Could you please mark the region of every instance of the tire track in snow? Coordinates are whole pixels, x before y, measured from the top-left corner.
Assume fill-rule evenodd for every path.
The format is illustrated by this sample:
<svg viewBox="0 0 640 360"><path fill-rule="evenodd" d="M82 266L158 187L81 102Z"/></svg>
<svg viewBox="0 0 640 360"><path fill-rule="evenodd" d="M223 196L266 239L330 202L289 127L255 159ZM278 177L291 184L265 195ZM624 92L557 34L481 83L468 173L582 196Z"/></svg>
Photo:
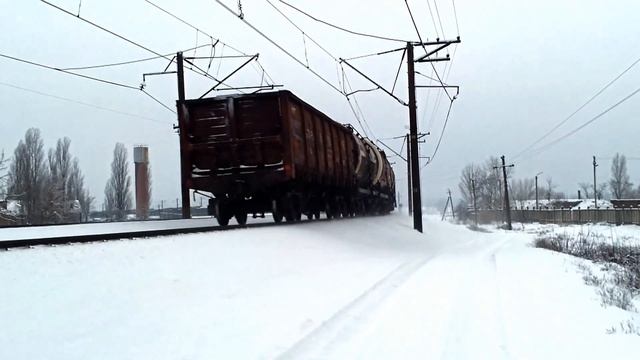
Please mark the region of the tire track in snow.
<svg viewBox="0 0 640 360"><path fill-rule="evenodd" d="M472 252L463 257L462 261L458 261L453 265L457 268L455 280L456 286L453 294L447 296L456 303L451 307L455 312L450 318L448 328L443 337L445 345L439 359L461 359L472 358L505 359L510 358L507 348L507 342L501 305L496 258L496 254L505 244L508 240L504 240Z"/></svg>
<svg viewBox="0 0 640 360"><path fill-rule="evenodd" d="M337 344L349 342L350 338L357 334L359 329L364 328L371 317L375 315L375 308L379 307L394 291L404 283L419 269L437 255L410 260L401 264L351 302L336 312L332 317L325 321L278 356L275 357L279 359L318 358L327 358L329 352L333 352Z"/></svg>

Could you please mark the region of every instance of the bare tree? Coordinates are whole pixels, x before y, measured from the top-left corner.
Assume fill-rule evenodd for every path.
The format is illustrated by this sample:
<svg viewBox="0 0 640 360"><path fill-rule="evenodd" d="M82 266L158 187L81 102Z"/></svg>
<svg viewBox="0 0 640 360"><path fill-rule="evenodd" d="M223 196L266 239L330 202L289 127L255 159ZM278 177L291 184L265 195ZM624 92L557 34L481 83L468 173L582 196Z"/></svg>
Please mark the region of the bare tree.
<svg viewBox="0 0 640 360"><path fill-rule="evenodd" d="M501 172L493 168L501 163L497 157L490 157L483 165L479 166L472 164L467 165L463 170L461 175L460 182L458 186L462 194L464 199L469 204L473 203L471 179L475 179L476 193L476 202L479 209L494 209L502 207L502 189Z"/></svg>
<svg viewBox="0 0 640 360"><path fill-rule="evenodd" d="M469 205L473 204L473 188L472 179L475 183L476 189L476 197L480 191L479 187L484 180L485 176L483 173L482 168L473 164L469 164L463 168L458 187L460 191L465 202Z"/></svg>
<svg viewBox="0 0 640 360"><path fill-rule="evenodd" d="M626 158L623 154L616 153L613 159L611 167L611 177L609 184L613 197L617 199L621 199L630 196L633 190L633 184L629 180L629 176L627 172Z"/></svg>
<svg viewBox="0 0 640 360"><path fill-rule="evenodd" d="M546 178L547 186L547 191L546 189L547 196L547 200L550 201L553 196L554 190L556 187L557 186L553 184L553 180L552 177L548 177Z"/></svg>
<svg viewBox="0 0 640 360"><path fill-rule="evenodd" d="M589 183L585 182L582 182L578 184L582 194L582 197L586 199L594 197L593 196L593 192L592 194L593 186L593 185Z"/></svg>
<svg viewBox="0 0 640 360"><path fill-rule="evenodd" d="M27 223L32 224L42 222L43 192L47 175L47 170L44 157L44 145L40 135L40 130L35 128L29 128L26 133L24 140L20 141L14 152L14 156L11 163L8 176L8 188L9 196L21 200L26 218Z"/></svg>
<svg viewBox="0 0 640 360"><path fill-rule="evenodd" d="M535 195L535 180L531 178L527 178L523 179L517 179L513 180L511 186L514 200L521 201L532 199Z"/></svg>
<svg viewBox="0 0 640 360"><path fill-rule="evenodd" d="M3 149L0 153L0 197L5 199L6 195L6 181L8 177L8 175L6 172L8 165L9 159L5 157L5 154Z"/></svg>
<svg viewBox="0 0 640 360"><path fill-rule="evenodd" d="M108 181L105 188L105 201L107 211L117 220L124 220L126 211L130 209L132 204L130 185L131 187L131 178L129 174L129 169L127 157L127 151L125 147L122 143L117 143L114 149L113 155L114 155L111 165L111 176Z"/></svg>
<svg viewBox="0 0 640 360"><path fill-rule="evenodd" d="M69 199L76 200L80 203L81 215L81 221L85 222L89 220L89 216L94 198L90 194L88 190L84 186L84 177L80 169L78 159L74 157L70 170L67 185L67 195Z"/></svg>
<svg viewBox="0 0 640 360"><path fill-rule="evenodd" d="M501 177L499 169L495 169L493 168L500 165L500 160L496 157L490 157L485 163L483 168L484 176L481 186L479 197L481 203L481 207L492 209L501 208L503 203L502 193L503 193Z"/></svg>
<svg viewBox="0 0 640 360"><path fill-rule="evenodd" d="M66 222L69 220L67 214L70 209L72 203L68 197L67 190L67 186L72 163L70 149L71 140L66 137L62 139L58 139L55 149L49 149L48 156L49 173L45 186L45 197L43 213L46 222L59 223Z"/></svg>
<svg viewBox="0 0 640 360"><path fill-rule="evenodd" d="M607 197L608 193L608 184L606 183L599 183L597 187L597 193L598 199L603 199Z"/></svg>

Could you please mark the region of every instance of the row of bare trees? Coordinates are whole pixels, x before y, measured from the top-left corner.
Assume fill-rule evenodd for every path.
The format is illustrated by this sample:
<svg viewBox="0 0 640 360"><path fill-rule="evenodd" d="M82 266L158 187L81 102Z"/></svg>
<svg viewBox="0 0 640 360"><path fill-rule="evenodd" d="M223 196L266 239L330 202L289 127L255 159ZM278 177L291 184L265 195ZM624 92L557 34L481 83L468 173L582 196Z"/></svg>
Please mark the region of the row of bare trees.
<svg viewBox="0 0 640 360"><path fill-rule="evenodd" d="M501 209L503 206L503 196L504 188L501 170L498 166L501 165L500 160L496 157L491 157L482 164L469 164L463 170L460 178L459 189L461 193L465 204L472 204L473 200L474 184L477 207L481 209ZM510 195L513 200L522 201L535 198L535 182L534 178L526 178L522 179L514 179L510 181L509 186ZM564 197L563 193L556 192L553 178L546 178L545 184L539 184L539 198L556 199ZM507 168L508 177L511 177L512 172L512 168Z"/></svg>
<svg viewBox="0 0 640 360"><path fill-rule="evenodd" d="M495 169L499 164L499 158L491 157L481 165L469 164L463 169L460 179L459 188L465 204L473 204L473 181L475 185L475 191L477 206L482 209L497 209L502 208L502 195L503 189L501 173ZM596 190L598 198L602 199L608 196L608 191L611 190L611 198L619 199L632 198L640 198L640 187L634 189L628 174L626 157L622 154L617 153L613 158L611 168L611 179L607 182L598 183ZM535 199L535 178L512 179L509 175L509 190L512 198L517 201L531 200ZM551 177L547 177L544 181L538 184L538 191L539 199L566 199L566 193L555 191L556 187ZM578 184L584 198L593 198L593 184L589 182L582 182ZM508 167L507 171L510 175L512 169Z"/></svg>
<svg viewBox="0 0 640 360"><path fill-rule="evenodd" d="M479 165L475 164L469 164L463 169L459 185L459 189L465 202L470 205L473 201L474 185L477 205L480 208L492 209L501 208L503 190L502 186L500 170L493 168L500 165L500 160L495 157L491 157L484 163ZM510 168L506 171L511 172Z"/></svg>
<svg viewBox="0 0 640 360"><path fill-rule="evenodd" d="M36 128L29 128L16 148L12 158L5 157L4 151L0 151L0 200L19 200L21 210L19 216L23 217L26 224L38 224L88 221L94 199L85 186L83 175L77 158L71 155L71 140L66 137L58 140L55 146L46 152L40 130ZM128 211L132 208L131 179L126 147L121 143L117 143L114 148L111 166L111 175L105 186L105 213L110 220L125 220ZM151 199L150 167L147 167L148 177L147 199Z"/></svg>
<svg viewBox="0 0 640 360"><path fill-rule="evenodd" d="M9 163L8 172L3 175L4 179L2 195L4 199L19 200L22 208L22 215L27 224L60 223L75 221L87 221L93 199L85 187L83 174L80 169L78 159L72 156L70 150L71 140L67 138L58 139L55 147L48 150L46 156L43 142L39 128L29 128L25 134L24 139L20 140ZM8 160L3 158L3 163Z"/></svg>

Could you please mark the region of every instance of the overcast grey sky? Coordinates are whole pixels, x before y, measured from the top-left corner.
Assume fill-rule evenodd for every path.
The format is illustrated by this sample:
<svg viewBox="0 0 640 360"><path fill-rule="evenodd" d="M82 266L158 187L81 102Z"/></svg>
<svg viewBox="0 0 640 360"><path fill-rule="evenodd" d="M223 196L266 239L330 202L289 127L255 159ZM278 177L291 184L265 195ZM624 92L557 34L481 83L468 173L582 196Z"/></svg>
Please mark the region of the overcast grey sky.
<svg viewBox="0 0 640 360"><path fill-rule="evenodd" d="M426 202L442 198L448 186L457 191L459 171L469 162L482 162L490 156L507 155L507 160L561 121L640 56L640 27L638 23L639 1L456 1L461 41L451 64L437 63L437 69L452 84L461 85L460 97L454 102L448 126L435 161L423 170L423 195ZM40 127L47 147L63 136L71 137L73 154L77 155L91 191L100 207L115 142L124 142L131 153L135 144L149 144L153 178L153 206L161 200L174 202L179 193L178 139L172 129L176 116L138 91L115 87L0 58L0 109L0 147L10 154L29 127ZM153 55L38 1L1 1L0 53L59 67L69 67L125 61ZM531 177L541 170L558 184L558 190L573 194L577 189L577 183L591 180L591 155L602 157L599 176L604 179L609 177L610 158L616 151L639 158L640 97L632 98L575 135L542 152L516 159L515 177ZM212 0L153 1L228 44L247 53L260 53L260 61L274 80L340 122L358 124L343 97L269 43ZM143 0L113 1L83 0L80 15L162 54L196 46L196 31L157 10ZM405 39L418 40L402 0L358 1L353 0L323 1L290 0L295 5L319 17L355 30ZM344 58L395 48L403 44L352 36L314 22L271 0L279 8L336 57ZM263 0L242 0L244 17L304 62L305 50L301 34ZM380 139L406 133L407 109L379 91L356 95L373 134ZM578 126L636 89L640 79L640 64L542 143L550 141ZM423 38L437 38L427 4L440 13L442 29L436 16L437 31L449 39L458 35L451 0L410 1ZM442 129L448 103L442 94L439 107L434 112L439 90L419 91L418 110L421 129L432 133L420 151L429 156ZM81 71L86 74L138 86L145 72L162 71L167 61L157 60L124 66ZM401 53L353 61L382 83L391 86ZM339 79L334 61L307 39L307 55L310 66L338 87ZM177 83L173 75L149 78L145 89L173 109ZM260 83L260 72L250 66L228 81L237 86ZM198 97L212 84L204 79L187 73L187 96ZM144 117L133 117L44 96L7 86L17 86ZM52 0L57 5L77 14L79 0ZM371 88L367 82L351 71L347 74L353 88ZM406 172L403 164L395 165L399 188L404 195ZM640 183L640 161L628 162L633 183ZM219 73L221 77L244 60L223 60ZM406 68L402 70L397 87L399 96L406 98ZM422 63L417 70L430 76L431 68ZM210 41L201 34L197 35L198 46ZM226 4L237 11L237 1L224 0ZM217 73L218 61L211 64ZM234 53L225 47L224 54Z"/></svg>

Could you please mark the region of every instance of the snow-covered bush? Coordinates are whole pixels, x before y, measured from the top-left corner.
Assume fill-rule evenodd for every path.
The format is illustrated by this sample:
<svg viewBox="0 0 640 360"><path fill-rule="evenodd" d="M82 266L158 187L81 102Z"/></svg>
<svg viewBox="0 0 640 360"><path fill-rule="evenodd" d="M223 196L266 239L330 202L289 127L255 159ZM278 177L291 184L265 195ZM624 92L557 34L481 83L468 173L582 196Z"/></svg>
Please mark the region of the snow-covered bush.
<svg viewBox="0 0 640 360"><path fill-rule="evenodd" d="M605 241L602 234L587 232L579 232L576 236L571 236L565 233L552 233L547 231L540 233L534 243L536 247L564 253L593 261L601 265L601 276L595 275L588 266L581 264L579 266L584 274L583 278L586 283L597 287L603 306L615 306L625 310L636 311L633 302L634 297L640 294L640 246L629 243L623 238L610 242Z"/></svg>

